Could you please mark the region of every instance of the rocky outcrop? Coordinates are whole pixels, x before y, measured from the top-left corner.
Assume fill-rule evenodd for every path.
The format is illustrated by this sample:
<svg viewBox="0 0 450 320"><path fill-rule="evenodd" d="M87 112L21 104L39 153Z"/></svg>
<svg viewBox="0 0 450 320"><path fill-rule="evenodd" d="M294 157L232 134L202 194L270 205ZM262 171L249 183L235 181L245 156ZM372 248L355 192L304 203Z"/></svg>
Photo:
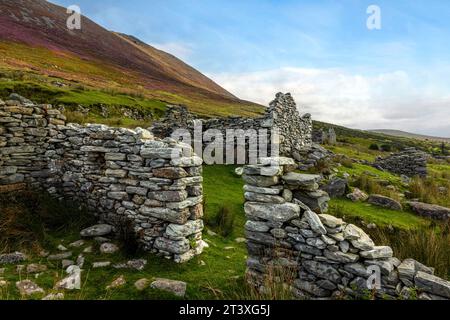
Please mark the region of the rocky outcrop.
<svg viewBox="0 0 450 320"><path fill-rule="evenodd" d="M450 219L450 208L419 202L408 202L408 204L414 212L418 214L419 215L439 220L446 220Z"/></svg>
<svg viewBox="0 0 450 320"><path fill-rule="evenodd" d="M171 139L155 139L149 131L139 128L134 130L91 124L85 126L74 124L67 124L64 116L50 105L37 105L20 96L12 95L9 100L0 103L0 185L26 184L30 187L44 189L54 196L78 201L92 211L101 221L116 227L126 222L130 221L144 249L172 258L178 262L185 262L202 251L203 246L201 238L203 209L202 208L202 160L194 154L190 146L180 144ZM98 233L101 228L97 226L96 230L86 230L86 235Z"/></svg>
<svg viewBox="0 0 450 320"><path fill-rule="evenodd" d="M319 177L312 175L304 175L291 172L292 168L288 165L278 165L275 169L262 162L259 166L245 167L243 172L252 173L252 179L246 179L245 190L251 190L255 194L251 198L246 194L245 210L247 221L245 225L248 251L247 270L247 278L250 284L265 293L268 278L274 276L285 283L297 298L328 299L347 297L360 298L370 295L380 299L408 299L414 297L417 290L417 297L424 300L437 299L450 299L450 282L434 276L434 270L412 259L401 261L393 256L393 250L387 246L377 246L367 234L360 228L328 214L317 213L297 197L296 192L306 196L315 191ZM257 173L273 172L273 175L262 175ZM283 159L280 163L289 163L288 159ZM271 184L265 183L269 177Z"/></svg>
<svg viewBox="0 0 450 320"><path fill-rule="evenodd" d="M377 158L373 166L379 169L389 171L401 175L405 175L409 177L418 176L427 176L427 156L424 152L417 150L414 148L407 148L401 152L392 154L386 158L378 157Z"/></svg>

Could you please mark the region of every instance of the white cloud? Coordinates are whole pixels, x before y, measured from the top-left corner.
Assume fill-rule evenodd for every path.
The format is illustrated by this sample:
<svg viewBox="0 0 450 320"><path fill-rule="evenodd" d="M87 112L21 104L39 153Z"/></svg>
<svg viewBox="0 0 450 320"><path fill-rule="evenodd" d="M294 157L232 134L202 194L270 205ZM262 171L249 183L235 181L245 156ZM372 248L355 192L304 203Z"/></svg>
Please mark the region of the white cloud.
<svg viewBox="0 0 450 320"><path fill-rule="evenodd" d="M165 43L150 43L150 45L160 50L164 51L173 55L182 60L186 60L189 59L193 51L191 46L183 43L177 42L167 42Z"/></svg>
<svg viewBox="0 0 450 320"><path fill-rule="evenodd" d="M208 75L225 88L243 99L257 102L266 105L272 100L276 92L291 92L298 104L301 112L308 112L312 114L314 119L361 129L389 128L443 136L450 136L450 94L432 85L421 90L406 71L397 71L368 76L350 73L344 70L337 69L280 68L271 70L240 74L221 73Z"/></svg>

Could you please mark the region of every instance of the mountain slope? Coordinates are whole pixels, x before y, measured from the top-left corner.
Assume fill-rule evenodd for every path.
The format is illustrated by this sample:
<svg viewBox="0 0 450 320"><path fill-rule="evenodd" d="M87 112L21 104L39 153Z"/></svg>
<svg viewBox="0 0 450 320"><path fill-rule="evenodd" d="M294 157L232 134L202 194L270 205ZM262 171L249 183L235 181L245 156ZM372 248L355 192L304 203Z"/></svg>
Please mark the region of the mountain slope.
<svg viewBox="0 0 450 320"><path fill-rule="evenodd" d="M391 136L409 138L421 140L426 140L433 141L450 143L450 138L437 137L418 134L403 131L399 130L383 129L376 129L374 130L370 130L368 131L378 133L385 134Z"/></svg>
<svg viewBox="0 0 450 320"><path fill-rule="evenodd" d="M196 70L175 57L143 43L132 37L108 31L87 18L82 16L81 30L68 30L66 26L67 14L66 9L43 0L0 0L0 68L33 72L78 82L94 87L111 88L135 92L154 98L174 103L185 103L195 111L208 114L208 104L213 105L211 112L227 112L223 109L230 105L231 113L253 114L260 112L261 106L240 100Z"/></svg>

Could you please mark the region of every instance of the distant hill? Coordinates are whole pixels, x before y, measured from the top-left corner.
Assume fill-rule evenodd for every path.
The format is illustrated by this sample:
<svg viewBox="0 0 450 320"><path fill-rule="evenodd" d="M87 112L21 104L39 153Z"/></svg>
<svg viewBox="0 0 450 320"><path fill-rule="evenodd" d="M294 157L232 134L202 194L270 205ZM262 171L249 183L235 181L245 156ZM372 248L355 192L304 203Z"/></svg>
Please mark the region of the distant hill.
<svg viewBox="0 0 450 320"><path fill-rule="evenodd" d="M0 69L30 72L47 77L56 77L96 88L107 89L130 92L169 103L184 103L195 112L207 115L253 115L262 112L263 107L254 103L241 100L195 69L174 56L146 44L135 37L109 31L84 16L81 22L81 30L69 30L66 25L68 15L65 8L43 0L0 0Z"/></svg>
<svg viewBox="0 0 450 320"><path fill-rule="evenodd" d="M370 130L368 131L387 135L391 136L409 138L420 140L424 140L442 142L450 143L450 138L437 137L418 134L402 131L398 130L382 129L377 129L375 130Z"/></svg>

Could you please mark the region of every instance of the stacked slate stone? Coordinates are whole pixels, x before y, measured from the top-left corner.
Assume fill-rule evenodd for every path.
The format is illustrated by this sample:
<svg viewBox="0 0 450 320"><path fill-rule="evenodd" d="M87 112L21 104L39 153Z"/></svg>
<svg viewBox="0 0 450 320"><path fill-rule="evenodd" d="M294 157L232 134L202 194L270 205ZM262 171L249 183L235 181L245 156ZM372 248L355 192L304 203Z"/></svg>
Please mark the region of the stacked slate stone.
<svg viewBox="0 0 450 320"><path fill-rule="evenodd" d="M0 102L0 140L2 144L0 151L0 184L10 186L23 182L33 187L44 188L55 197L66 198L80 202L93 212L103 222L115 225L119 229L131 223L138 238L144 249L158 253L173 259L177 262L185 262L200 253L205 245L201 236L203 227L202 186L202 160L194 154L191 147L177 142L169 138L162 140L155 139L149 131L139 128L135 130L120 128L112 128L102 125L88 125L66 124L64 116L49 105L37 105L19 96L13 95L6 103Z"/></svg>
<svg viewBox="0 0 450 320"><path fill-rule="evenodd" d="M167 137L177 129L188 129L192 137L194 137L194 120L201 121L203 132L210 130L219 130L225 139L227 129L242 130L244 131L252 129L258 131L262 129L268 129L266 140L269 144L268 156L270 156L270 143L271 139L270 130L276 127L279 131L280 139L280 154L283 155L295 156L296 159L304 159L304 150L312 146L312 120L309 114L300 116L296 103L290 94L277 93L275 100L271 102L264 116L257 118L249 118L234 116L212 119L201 119L191 113L183 106L171 106L167 111L164 118L159 122L155 123L150 130L155 136L162 137ZM252 145L248 136L246 136L245 145L247 152ZM203 144L203 149L211 142L204 139ZM238 139L234 139L237 147Z"/></svg>
<svg viewBox="0 0 450 320"><path fill-rule="evenodd" d="M373 293L375 298L400 298L404 299L413 298L417 289L419 299L450 299L450 283L433 275L434 270L411 259L401 261L393 256L392 248L385 246L376 246L369 236L360 228L328 214L314 212L306 203L309 195L317 190L318 176L298 174L291 171L295 169L294 160L285 158L273 159L261 159L261 165L244 166L245 194L246 202L244 206L247 219L245 226L248 250L247 271L247 280L262 292L269 290L268 285L274 281L283 281L297 298L327 299L351 297L361 298ZM372 277L378 269L381 279Z"/></svg>
<svg viewBox="0 0 450 320"><path fill-rule="evenodd" d="M374 167L391 172L402 175L402 174L410 177L417 176L427 176L427 154L421 151L414 148L407 148L399 153L395 153L385 158L379 157L375 160Z"/></svg>
<svg viewBox="0 0 450 320"><path fill-rule="evenodd" d="M333 152L326 149L319 144L313 143L310 147L300 151L297 153L295 159L298 163L298 168L303 171L307 171L312 168L317 167L320 162L327 161L334 156Z"/></svg>

